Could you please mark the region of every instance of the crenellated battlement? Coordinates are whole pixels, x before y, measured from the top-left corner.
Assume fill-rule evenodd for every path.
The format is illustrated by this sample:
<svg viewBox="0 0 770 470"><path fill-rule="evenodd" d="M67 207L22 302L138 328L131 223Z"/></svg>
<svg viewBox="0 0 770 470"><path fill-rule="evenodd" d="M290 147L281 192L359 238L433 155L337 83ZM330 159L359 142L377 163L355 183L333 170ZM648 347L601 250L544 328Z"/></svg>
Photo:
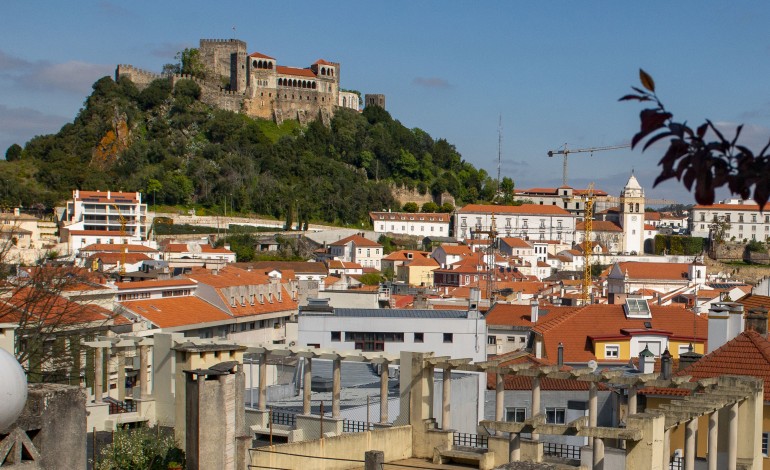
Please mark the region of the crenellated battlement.
<svg viewBox="0 0 770 470"><path fill-rule="evenodd" d="M246 42L241 40L235 39L200 39L200 44L235 44L242 45L245 49L246 45Z"/></svg>

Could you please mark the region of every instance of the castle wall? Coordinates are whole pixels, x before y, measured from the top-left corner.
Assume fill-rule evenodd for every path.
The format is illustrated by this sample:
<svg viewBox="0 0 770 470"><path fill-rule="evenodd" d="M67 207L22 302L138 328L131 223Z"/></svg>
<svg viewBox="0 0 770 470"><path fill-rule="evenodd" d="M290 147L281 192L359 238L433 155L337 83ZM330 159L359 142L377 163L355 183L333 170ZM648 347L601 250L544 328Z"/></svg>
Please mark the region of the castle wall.
<svg viewBox="0 0 770 470"><path fill-rule="evenodd" d="M138 89L141 90L147 87L153 81L164 77L163 75L155 73L126 64L120 64L116 67L115 78L116 83L121 77L126 77L131 80Z"/></svg>

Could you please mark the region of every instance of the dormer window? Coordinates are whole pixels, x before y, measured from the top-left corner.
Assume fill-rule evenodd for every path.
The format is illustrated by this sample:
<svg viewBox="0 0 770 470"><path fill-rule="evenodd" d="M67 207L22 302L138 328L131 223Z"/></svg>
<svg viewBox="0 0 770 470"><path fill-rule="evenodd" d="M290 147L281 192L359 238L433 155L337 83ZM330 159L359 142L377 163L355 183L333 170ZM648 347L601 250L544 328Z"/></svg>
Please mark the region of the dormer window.
<svg viewBox="0 0 770 470"><path fill-rule="evenodd" d="M627 318L652 318L651 312L648 304L646 299L636 298L627 298L624 308Z"/></svg>

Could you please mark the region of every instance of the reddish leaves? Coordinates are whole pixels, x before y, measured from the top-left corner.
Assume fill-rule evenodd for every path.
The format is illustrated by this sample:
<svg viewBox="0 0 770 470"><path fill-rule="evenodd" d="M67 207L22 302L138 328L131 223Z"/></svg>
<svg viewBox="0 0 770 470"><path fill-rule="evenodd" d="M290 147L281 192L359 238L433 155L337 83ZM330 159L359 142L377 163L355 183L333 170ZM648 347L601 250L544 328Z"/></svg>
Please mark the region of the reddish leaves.
<svg viewBox="0 0 770 470"><path fill-rule="evenodd" d="M727 186L731 193L748 200L753 187L753 198L762 209L770 197L770 157L767 153L770 148L770 142L757 156L748 148L737 143L743 126L738 127L733 138L729 141L712 122L708 120L694 130L683 123L673 122L673 115L666 110L655 93L655 83L651 76L640 68L639 75L643 89L631 87L637 94L624 95L619 101L655 102L655 107L644 109L640 114L640 131L632 138L632 148L647 138L643 151L655 143L668 138L668 148L659 163L662 169L653 186L672 178L679 180L690 191L694 191L695 200L700 204L713 205L716 187ZM714 141L705 140L710 135L716 136Z"/></svg>

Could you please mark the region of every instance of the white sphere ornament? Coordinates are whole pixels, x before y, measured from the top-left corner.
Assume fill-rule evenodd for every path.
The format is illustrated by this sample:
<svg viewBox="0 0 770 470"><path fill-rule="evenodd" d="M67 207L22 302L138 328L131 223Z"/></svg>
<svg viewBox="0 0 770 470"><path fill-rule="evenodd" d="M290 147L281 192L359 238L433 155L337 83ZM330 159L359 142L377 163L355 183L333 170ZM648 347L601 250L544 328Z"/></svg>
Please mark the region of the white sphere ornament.
<svg viewBox="0 0 770 470"><path fill-rule="evenodd" d="M13 355L3 349L0 349L0 430L6 429L16 421L23 410L27 397L27 381L25 373L21 366Z"/></svg>

